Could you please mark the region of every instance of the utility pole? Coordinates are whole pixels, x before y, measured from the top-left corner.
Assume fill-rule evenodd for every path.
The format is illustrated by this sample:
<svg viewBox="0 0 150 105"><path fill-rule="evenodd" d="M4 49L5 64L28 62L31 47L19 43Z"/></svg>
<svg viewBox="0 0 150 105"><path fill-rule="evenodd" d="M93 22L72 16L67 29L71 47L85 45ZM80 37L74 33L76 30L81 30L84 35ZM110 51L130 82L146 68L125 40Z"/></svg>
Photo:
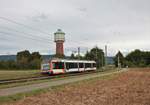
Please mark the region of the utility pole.
<svg viewBox="0 0 150 105"><path fill-rule="evenodd" d="M103 54L101 54L101 60L102 64L101 62L103 68Z"/></svg>
<svg viewBox="0 0 150 105"><path fill-rule="evenodd" d="M97 46L96 48L96 61L97 59Z"/></svg>
<svg viewBox="0 0 150 105"><path fill-rule="evenodd" d="M96 45L96 64L98 64L98 60L97 59L98 58L97 53L97 47ZM98 66L99 66L100 65L98 65Z"/></svg>
<svg viewBox="0 0 150 105"><path fill-rule="evenodd" d="M78 59L80 59L80 47L78 47Z"/></svg>
<svg viewBox="0 0 150 105"><path fill-rule="evenodd" d="M105 45L105 66L107 66L107 45Z"/></svg>
<svg viewBox="0 0 150 105"><path fill-rule="evenodd" d="M118 56L118 68L120 68L120 62L119 53Z"/></svg>

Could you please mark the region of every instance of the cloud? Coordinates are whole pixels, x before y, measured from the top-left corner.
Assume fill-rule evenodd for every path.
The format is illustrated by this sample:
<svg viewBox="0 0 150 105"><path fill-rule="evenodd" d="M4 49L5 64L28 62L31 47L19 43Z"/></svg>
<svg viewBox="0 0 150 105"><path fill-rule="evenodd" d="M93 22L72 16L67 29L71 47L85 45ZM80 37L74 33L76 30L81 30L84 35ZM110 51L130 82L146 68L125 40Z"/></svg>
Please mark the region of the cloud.
<svg viewBox="0 0 150 105"><path fill-rule="evenodd" d="M34 50L38 50L42 53L55 53L55 44L53 41L54 37L53 34L59 27L66 33L66 37L65 48L70 50L66 50L65 53L68 54L75 48L79 47L83 48L83 54L86 50L85 47L91 48L96 45L103 49L107 43L109 47L109 55L114 55L118 50L122 50L124 52L128 52L133 49L138 48L148 50L150 50L148 46L149 46L150 32L149 28L150 26L150 11L149 0L88 0L68 0L70 1L64 0L43 0L45 1L39 0L12 0L14 1L6 0L0 0L0 15L16 21L31 27L35 28L36 30L26 28L22 26L11 23L0 19L0 26L3 26L21 31L32 34L34 35L32 36L35 40L24 38L22 34L8 30L3 30L5 29L0 28L0 31L4 31L10 33L14 38L7 37L3 34L0 34L0 44L6 44L9 46L13 45L16 47L11 50L10 48L10 53L15 53L19 50L29 49L33 51ZM8 46L0 50L6 53L9 49ZM47 33L45 34L38 31L40 31ZM26 35L27 37L31 37L30 35ZM9 39L9 41L5 40L2 39ZM44 41L38 41L42 39Z"/></svg>
<svg viewBox="0 0 150 105"><path fill-rule="evenodd" d="M87 12L87 8L78 8L79 11L83 12Z"/></svg>
<svg viewBox="0 0 150 105"><path fill-rule="evenodd" d="M49 17L47 14L43 13L37 13L39 14L35 15L32 17L31 18L33 21L42 22L48 19Z"/></svg>

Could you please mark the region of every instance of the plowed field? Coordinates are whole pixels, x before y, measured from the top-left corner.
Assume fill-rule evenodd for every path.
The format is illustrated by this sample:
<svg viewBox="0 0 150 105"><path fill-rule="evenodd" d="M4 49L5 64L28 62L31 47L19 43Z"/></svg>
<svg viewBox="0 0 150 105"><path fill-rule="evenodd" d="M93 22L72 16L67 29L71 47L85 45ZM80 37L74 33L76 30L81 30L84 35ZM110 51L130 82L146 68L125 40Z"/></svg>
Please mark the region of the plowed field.
<svg viewBox="0 0 150 105"><path fill-rule="evenodd" d="M8 103L11 105L60 105L150 105L150 69L132 69L128 71L123 73L117 74L117 76L113 76L112 78L106 79L99 79L87 81L86 82L76 83L73 85L67 85L60 89L41 94L36 96L28 97L13 103Z"/></svg>

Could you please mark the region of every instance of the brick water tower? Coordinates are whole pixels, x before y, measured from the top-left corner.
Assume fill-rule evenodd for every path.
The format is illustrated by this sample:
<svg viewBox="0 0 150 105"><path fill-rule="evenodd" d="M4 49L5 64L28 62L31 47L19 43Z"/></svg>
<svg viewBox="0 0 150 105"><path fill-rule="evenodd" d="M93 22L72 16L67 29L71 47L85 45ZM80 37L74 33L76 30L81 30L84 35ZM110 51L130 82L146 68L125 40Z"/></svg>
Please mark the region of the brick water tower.
<svg viewBox="0 0 150 105"><path fill-rule="evenodd" d="M54 40L56 43L56 56L59 57L63 57L64 55L64 49L63 44L65 40L65 33L61 31L63 30L59 29L58 28L57 32L54 33Z"/></svg>

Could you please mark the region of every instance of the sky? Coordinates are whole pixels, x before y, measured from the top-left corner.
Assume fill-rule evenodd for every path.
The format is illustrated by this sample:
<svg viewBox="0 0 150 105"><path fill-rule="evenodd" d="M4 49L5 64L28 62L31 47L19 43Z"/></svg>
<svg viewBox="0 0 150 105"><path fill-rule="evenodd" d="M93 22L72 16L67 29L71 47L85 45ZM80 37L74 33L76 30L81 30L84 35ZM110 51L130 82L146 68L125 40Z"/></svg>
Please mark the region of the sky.
<svg viewBox="0 0 150 105"><path fill-rule="evenodd" d="M38 51L42 54L54 54L55 52L54 33L59 29L66 33L65 38L66 40L64 44L65 55L69 55L76 52L79 46L82 54L94 47L97 46L103 50L106 44L108 47L108 56L114 56L119 50L125 55L134 50L135 49L139 49L143 50L148 51L150 50L150 28L150 0L0 0L0 55L11 54L15 54L19 51L25 50L34 51Z"/></svg>

